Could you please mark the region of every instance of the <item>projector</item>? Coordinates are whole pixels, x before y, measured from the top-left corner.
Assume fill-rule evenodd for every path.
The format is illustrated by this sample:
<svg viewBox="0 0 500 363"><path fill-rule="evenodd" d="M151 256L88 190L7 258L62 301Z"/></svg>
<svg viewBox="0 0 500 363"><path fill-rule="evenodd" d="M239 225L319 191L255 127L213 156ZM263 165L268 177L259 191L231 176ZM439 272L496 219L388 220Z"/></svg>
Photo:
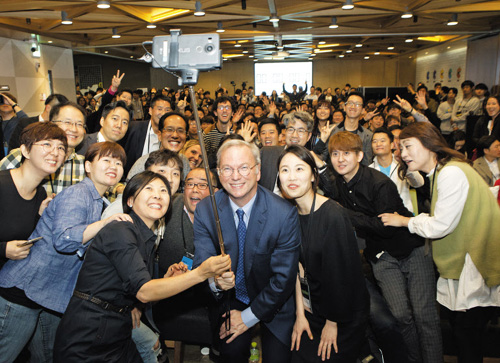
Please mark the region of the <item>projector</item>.
<svg viewBox="0 0 500 363"><path fill-rule="evenodd" d="M277 52L273 52L272 55L274 57L288 57L290 55L289 52L285 51L275 51Z"/></svg>

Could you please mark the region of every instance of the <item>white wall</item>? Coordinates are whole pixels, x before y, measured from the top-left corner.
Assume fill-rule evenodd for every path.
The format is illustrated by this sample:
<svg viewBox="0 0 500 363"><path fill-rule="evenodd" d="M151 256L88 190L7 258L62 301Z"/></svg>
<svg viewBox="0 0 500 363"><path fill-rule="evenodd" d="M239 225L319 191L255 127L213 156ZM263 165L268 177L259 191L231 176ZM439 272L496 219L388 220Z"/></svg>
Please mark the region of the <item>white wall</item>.
<svg viewBox="0 0 500 363"><path fill-rule="evenodd" d="M50 94L48 71L52 70L54 92L63 94L71 100L75 101L75 86L73 60L73 50L47 45L41 45L41 58L33 58L28 42L0 37L0 52L1 56L0 69L0 85L9 85L11 93L16 97L21 108L30 116L38 115L43 111L45 98Z"/></svg>
<svg viewBox="0 0 500 363"><path fill-rule="evenodd" d="M467 45L467 41L458 41L456 42L443 44L438 46L417 52L416 67L416 81L415 85L422 81L429 89L433 89L434 84L440 82L442 86L455 87L461 92L460 85L466 78Z"/></svg>

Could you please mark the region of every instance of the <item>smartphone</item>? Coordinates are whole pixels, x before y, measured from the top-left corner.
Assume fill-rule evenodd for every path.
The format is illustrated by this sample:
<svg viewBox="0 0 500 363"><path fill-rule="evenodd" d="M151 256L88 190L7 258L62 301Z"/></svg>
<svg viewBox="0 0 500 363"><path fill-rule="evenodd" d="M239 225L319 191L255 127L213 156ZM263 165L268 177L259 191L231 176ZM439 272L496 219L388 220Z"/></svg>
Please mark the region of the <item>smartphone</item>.
<svg viewBox="0 0 500 363"><path fill-rule="evenodd" d="M17 246L19 247L23 247L28 245L33 244L38 241L42 239L43 237L40 236L40 237L35 238L28 240L27 241L22 243Z"/></svg>

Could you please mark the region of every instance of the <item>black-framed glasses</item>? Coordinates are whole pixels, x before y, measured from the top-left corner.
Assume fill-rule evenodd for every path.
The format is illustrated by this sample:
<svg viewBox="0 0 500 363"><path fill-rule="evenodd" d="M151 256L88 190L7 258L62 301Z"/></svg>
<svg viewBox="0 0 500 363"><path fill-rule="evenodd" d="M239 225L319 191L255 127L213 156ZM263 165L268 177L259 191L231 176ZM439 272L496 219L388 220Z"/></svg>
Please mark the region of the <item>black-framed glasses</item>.
<svg viewBox="0 0 500 363"><path fill-rule="evenodd" d="M307 130L303 128L299 128L297 129L293 127L287 127L286 129L286 133L289 134L294 134L292 133L297 132L298 135L302 137L303 136L308 132Z"/></svg>
<svg viewBox="0 0 500 363"><path fill-rule="evenodd" d="M231 168L229 167L219 168L218 171L219 175L221 175L225 177L229 177L233 175L234 171L237 170L240 175L244 177L248 176L253 168L260 164L255 164L255 165L251 167L247 165L244 165L236 169Z"/></svg>
<svg viewBox="0 0 500 363"><path fill-rule="evenodd" d="M196 187L200 190L206 190L208 187L208 183L200 183L186 182L184 187L186 188L184 189L194 189L194 187Z"/></svg>

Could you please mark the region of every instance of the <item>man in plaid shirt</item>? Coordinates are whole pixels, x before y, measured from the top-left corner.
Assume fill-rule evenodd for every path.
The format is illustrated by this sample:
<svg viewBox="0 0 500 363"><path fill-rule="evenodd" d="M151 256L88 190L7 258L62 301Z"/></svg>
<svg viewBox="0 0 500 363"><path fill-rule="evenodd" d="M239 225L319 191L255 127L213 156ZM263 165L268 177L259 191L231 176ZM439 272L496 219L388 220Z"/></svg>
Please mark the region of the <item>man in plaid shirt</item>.
<svg viewBox="0 0 500 363"><path fill-rule="evenodd" d="M84 162L84 156L75 154L75 149L83 140L85 133L85 111L79 105L69 102L60 104L52 108L49 117L50 121L55 123L66 132L68 140L68 148L65 162L56 172L46 177L42 183L48 195L59 193L65 188L79 182L84 179L85 175ZM7 156L0 161L0 170L13 169L18 168L22 164L23 158L21 151L17 148L12 150Z"/></svg>

